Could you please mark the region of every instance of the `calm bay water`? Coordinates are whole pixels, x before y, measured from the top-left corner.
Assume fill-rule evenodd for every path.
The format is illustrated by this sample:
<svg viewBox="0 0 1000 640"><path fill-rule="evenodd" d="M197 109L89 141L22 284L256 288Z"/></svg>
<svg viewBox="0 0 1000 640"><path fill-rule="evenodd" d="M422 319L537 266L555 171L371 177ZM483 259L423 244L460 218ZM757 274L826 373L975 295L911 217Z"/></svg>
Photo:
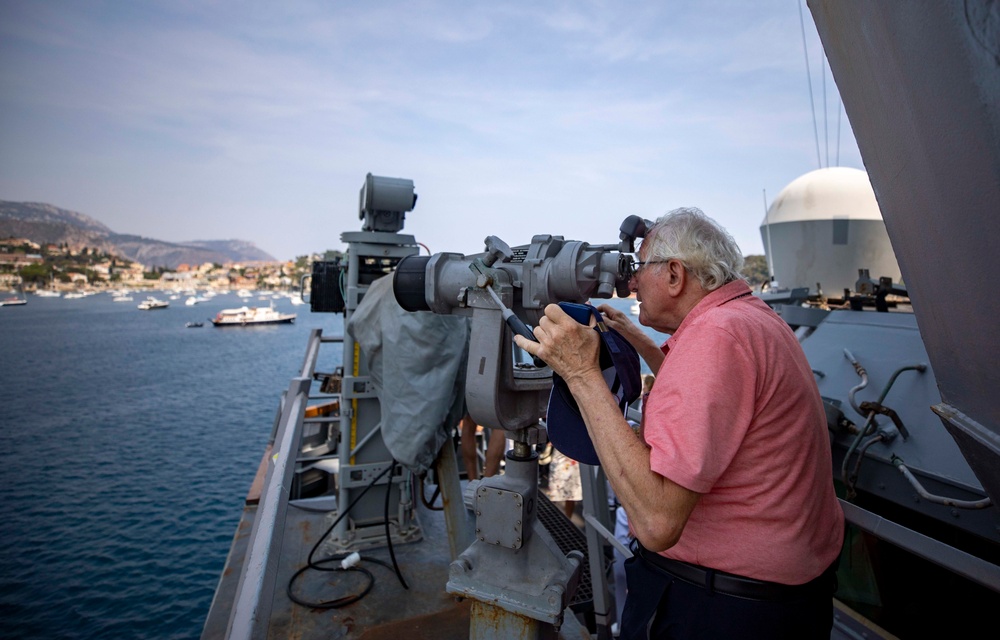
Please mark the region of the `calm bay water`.
<svg viewBox="0 0 1000 640"><path fill-rule="evenodd" d="M276 309L299 313L295 325L216 329L205 319L221 309L244 304L235 294L190 307L178 299L166 310L138 311L137 302L115 303L107 293L76 300L30 297L28 306L0 308L0 634L4 638L198 638L240 516L244 498L270 434L280 395L299 371L310 330L321 327L326 335L342 335L342 315L309 313L308 306L293 307L287 299L275 300ZM341 363L339 348L331 344L322 350L318 368L328 372ZM616 300L612 303L627 312L632 301ZM203 328L185 328L187 321L205 321Z"/></svg>
<svg viewBox="0 0 1000 640"><path fill-rule="evenodd" d="M30 297L28 306L0 308L0 636L6 638L198 638L237 524L244 499L270 433L280 394L300 369L310 329L320 326L326 335L342 334L342 315L309 313L308 306L293 307L287 299L275 300L276 309L299 313L295 325L216 329L205 319L223 308L241 306L243 300L231 294L194 306L185 306L182 297L165 310L138 311L137 302L115 304L106 293L74 300ZM203 328L185 328L187 321L205 321ZM339 350L330 345L330 356L339 364Z"/></svg>

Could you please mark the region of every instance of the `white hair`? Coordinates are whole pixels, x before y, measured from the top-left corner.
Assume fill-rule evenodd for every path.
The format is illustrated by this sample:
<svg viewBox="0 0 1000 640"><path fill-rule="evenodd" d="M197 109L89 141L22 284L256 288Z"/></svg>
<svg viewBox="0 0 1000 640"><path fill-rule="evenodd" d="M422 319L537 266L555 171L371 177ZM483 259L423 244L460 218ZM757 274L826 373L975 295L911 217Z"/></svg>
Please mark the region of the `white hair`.
<svg viewBox="0 0 1000 640"><path fill-rule="evenodd" d="M643 244L648 247L645 256L646 261L659 261L674 258L679 259L688 271L696 277L706 291L712 291L732 281L742 278L741 272L744 261L742 253L732 236L722 227L699 209L694 207L676 209L659 218L647 232Z"/></svg>

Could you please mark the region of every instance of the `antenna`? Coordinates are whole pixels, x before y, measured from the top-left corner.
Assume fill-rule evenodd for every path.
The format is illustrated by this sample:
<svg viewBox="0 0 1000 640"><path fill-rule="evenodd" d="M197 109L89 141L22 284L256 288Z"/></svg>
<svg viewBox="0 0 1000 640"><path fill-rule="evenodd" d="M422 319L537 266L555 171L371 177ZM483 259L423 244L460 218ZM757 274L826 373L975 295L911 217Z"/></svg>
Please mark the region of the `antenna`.
<svg viewBox="0 0 1000 640"><path fill-rule="evenodd" d="M767 204L766 193L766 188L763 191L763 197L765 213L765 225L767 241L767 247L766 251L768 262L769 275L772 283L775 277L773 263L773 254L771 246L771 242L769 216L769 208Z"/></svg>
<svg viewBox="0 0 1000 640"><path fill-rule="evenodd" d="M813 96L813 92L811 82L811 75L809 67L809 62L804 25L804 21L801 2L798 3L800 19L800 23L807 74L807 78L811 108L813 117L814 134L816 146L818 168L822 168L822 163L818 138L818 129L816 119L816 113Z"/></svg>
<svg viewBox="0 0 1000 640"><path fill-rule="evenodd" d="M842 99L838 89L838 110L836 150L836 166L840 166L839 159L840 149L841 127L841 119L842 103Z"/></svg>
<svg viewBox="0 0 1000 640"><path fill-rule="evenodd" d="M826 90L826 74L825 59L826 61L825 51L821 49L821 66L822 86L823 104L824 126L824 144L826 159L826 166L829 167L829 147L828 124L828 116L827 114L828 102Z"/></svg>

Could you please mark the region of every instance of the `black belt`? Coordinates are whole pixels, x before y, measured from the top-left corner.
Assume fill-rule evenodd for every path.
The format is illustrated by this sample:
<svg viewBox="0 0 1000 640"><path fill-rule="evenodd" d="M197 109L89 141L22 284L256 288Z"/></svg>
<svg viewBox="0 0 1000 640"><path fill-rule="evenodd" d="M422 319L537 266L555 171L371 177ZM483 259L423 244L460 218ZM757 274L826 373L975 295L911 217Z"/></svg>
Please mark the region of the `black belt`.
<svg viewBox="0 0 1000 640"><path fill-rule="evenodd" d="M631 547L634 554L680 580L705 589L740 598L767 601L786 601L821 593L832 595L835 590L835 565L831 566L819 576L811 581L800 585L790 585L760 580L716 570L668 558L645 549L637 540L633 540Z"/></svg>

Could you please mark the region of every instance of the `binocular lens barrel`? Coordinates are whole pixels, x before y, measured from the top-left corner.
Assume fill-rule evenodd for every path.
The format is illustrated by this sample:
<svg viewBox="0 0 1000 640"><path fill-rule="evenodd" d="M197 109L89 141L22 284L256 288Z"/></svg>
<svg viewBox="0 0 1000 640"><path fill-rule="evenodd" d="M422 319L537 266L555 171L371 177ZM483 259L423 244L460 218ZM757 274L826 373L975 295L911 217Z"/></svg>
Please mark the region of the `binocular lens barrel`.
<svg viewBox="0 0 1000 640"><path fill-rule="evenodd" d="M427 302L425 292L426 268L431 256L420 256L414 255L405 257L398 263L393 279L393 291L397 301L403 309L410 312L417 311L430 311L430 307Z"/></svg>

